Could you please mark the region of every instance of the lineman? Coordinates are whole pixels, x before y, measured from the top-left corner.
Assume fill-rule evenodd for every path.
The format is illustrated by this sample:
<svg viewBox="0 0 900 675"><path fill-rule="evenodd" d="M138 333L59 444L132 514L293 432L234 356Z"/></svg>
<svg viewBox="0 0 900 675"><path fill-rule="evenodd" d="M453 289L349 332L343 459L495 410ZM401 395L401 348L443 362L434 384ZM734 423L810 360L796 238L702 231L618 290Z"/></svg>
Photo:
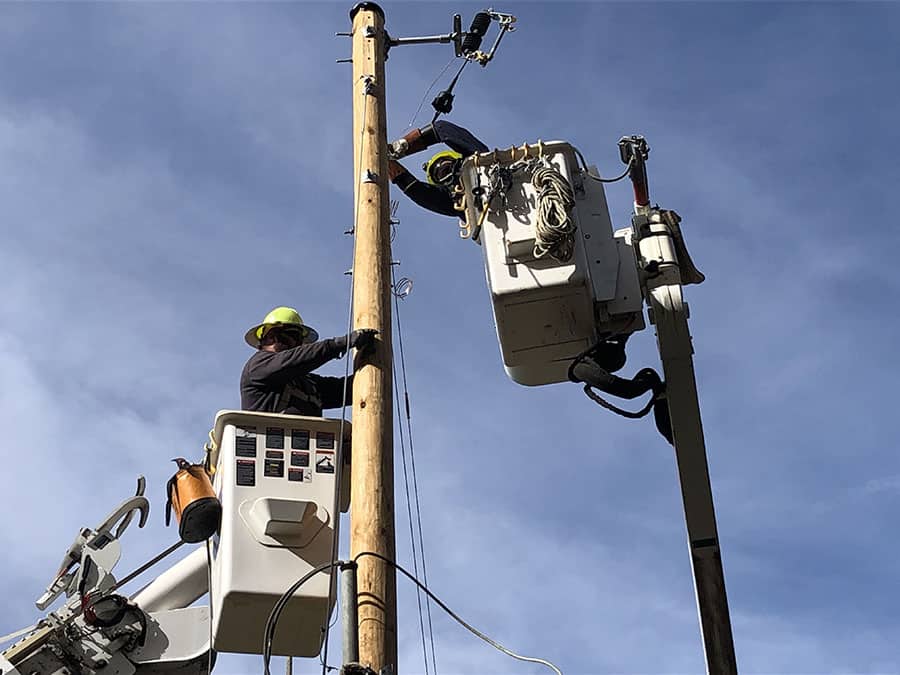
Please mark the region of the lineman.
<svg viewBox="0 0 900 675"><path fill-rule="evenodd" d="M245 342L258 350L246 363L240 379L241 407L245 410L321 417L323 408L334 408L350 402L352 393L352 375L346 383L347 399L343 398L346 378L321 376L311 372L330 360L340 358L348 348L348 340L346 335L318 341L317 331L304 324L297 310L287 307L277 307L267 314L263 322L246 331ZM373 348L377 331L372 329L360 329L352 332L349 337L349 347L363 353Z"/></svg>
<svg viewBox="0 0 900 675"><path fill-rule="evenodd" d="M463 160L470 155L480 152L486 152L490 149L467 130L448 121L439 120L420 129L415 129L391 144L390 152L392 157L389 161L389 179L418 205L433 212L449 216L459 216L460 212L455 209L453 194L459 180L459 173ZM417 179L396 160L425 149L438 143L443 143L451 149L437 152L423 167L426 173L427 183Z"/></svg>

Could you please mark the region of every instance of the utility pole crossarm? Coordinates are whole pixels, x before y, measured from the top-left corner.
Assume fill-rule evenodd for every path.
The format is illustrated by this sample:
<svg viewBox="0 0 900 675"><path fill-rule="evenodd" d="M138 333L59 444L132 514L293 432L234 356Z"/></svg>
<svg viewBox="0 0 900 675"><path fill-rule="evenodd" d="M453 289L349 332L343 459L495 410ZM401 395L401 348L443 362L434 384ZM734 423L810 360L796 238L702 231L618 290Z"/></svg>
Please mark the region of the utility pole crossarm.
<svg viewBox="0 0 900 675"><path fill-rule="evenodd" d="M368 550L395 561L392 435L392 354L390 296L391 267L385 87L386 36L383 10L374 2L361 2L351 10L352 30L355 233L356 241L353 267L354 329L373 328L380 332L376 348L356 372L353 387L353 445L350 548L352 557ZM397 673L396 582L394 568L373 556L367 556L359 560L358 579L359 627L359 661L377 672L387 668Z"/></svg>

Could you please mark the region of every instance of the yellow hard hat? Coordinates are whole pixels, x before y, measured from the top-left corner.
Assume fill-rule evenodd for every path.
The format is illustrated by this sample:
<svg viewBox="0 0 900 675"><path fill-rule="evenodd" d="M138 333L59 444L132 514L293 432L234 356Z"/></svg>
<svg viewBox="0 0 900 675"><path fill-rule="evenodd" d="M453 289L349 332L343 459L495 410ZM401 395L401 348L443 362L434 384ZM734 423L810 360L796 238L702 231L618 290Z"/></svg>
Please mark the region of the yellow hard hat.
<svg viewBox="0 0 900 675"><path fill-rule="evenodd" d="M427 162L423 165L427 178L428 183L435 185L441 184L441 181L434 176L432 170L437 162L443 159L448 159L458 160L463 158L461 153L451 150L444 150L437 153Z"/></svg>
<svg viewBox="0 0 900 675"><path fill-rule="evenodd" d="M258 349L261 345L261 340L270 329L276 326L291 326L299 328L303 336L303 343L315 342L318 338L317 331L305 325L299 313L295 309L282 306L274 309L269 312L261 323L249 329L245 335L245 341L251 346Z"/></svg>

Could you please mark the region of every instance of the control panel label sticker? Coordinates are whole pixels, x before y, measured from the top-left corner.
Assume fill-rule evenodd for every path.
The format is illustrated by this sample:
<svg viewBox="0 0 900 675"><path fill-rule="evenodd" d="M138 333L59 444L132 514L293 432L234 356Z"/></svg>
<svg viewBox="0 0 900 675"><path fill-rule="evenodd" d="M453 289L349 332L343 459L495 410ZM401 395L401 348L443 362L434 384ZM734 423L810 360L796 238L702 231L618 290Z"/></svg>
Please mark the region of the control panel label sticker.
<svg viewBox="0 0 900 675"><path fill-rule="evenodd" d="M316 437L316 445L317 449L334 449L335 445L335 434L328 432L317 432Z"/></svg>
<svg viewBox="0 0 900 675"><path fill-rule="evenodd" d="M266 429L266 448L283 449L284 447L284 429L282 428L270 427Z"/></svg>
<svg viewBox="0 0 900 675"><path fill-rule="evenodd" d="M308 452L291 452L291 458L290 462L291 466L298 467L310 467L310 457Z"/></svg>
<svg viewBox="0 0 900 675"><path fill-rule="evenodd" d="M298 430L294 429L291 434L291 448L294 450L308 450L309 448L310 433L306 430Z"/></svg>
<svg viewBox="0 0 900 675"><path fill-rule="evenodd" d="M255 470L256 462L253 460L246 460L238 459L236 462L236 485L241 486L255 486Z"/></svg>
<svg viewBox="0 0 900 675"><path fill-rule="evenodd" d="M335 473L335 460L333 452L325 452L317 451L316 456L316 473L324 473L331 474Z"/></svg>
<svg viewBox="0 0 900 675"><path fill-rule="evenodd" d="M257 443L255 434L250 436L236 436L236 441L235 452L238 457L256 457L257 451Z"/></svg>
<svg viewBox="0 0 900 675"><path fill-rule="evenodd" d="M273 477L282 478L284 475L284 461L280 460L266 459L264 466L264 475L267 477Z"/></svg>

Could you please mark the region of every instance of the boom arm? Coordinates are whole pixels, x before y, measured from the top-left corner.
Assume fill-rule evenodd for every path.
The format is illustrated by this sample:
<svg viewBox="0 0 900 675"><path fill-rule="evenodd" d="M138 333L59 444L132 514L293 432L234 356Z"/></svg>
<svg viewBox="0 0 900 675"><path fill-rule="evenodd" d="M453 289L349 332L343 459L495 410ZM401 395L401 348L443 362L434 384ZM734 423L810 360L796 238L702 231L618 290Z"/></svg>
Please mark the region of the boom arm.
<svg viewBox="0 0 900 675"><path fill-rule="evenodd" d="M666 393L682 494L697 604L702 630L707 672L716 675L736 675L737 669L710 479L692 358L693 350L688 324L688 305L683 301L682 288L683 283L699 283L704 277L694 266L684 245L676 213L650 206L645 169L646 143L627 153L623 152L623 158L633 163L631 174L635 189L633 232L651 324L655 326L666 386Z"/></svg>

